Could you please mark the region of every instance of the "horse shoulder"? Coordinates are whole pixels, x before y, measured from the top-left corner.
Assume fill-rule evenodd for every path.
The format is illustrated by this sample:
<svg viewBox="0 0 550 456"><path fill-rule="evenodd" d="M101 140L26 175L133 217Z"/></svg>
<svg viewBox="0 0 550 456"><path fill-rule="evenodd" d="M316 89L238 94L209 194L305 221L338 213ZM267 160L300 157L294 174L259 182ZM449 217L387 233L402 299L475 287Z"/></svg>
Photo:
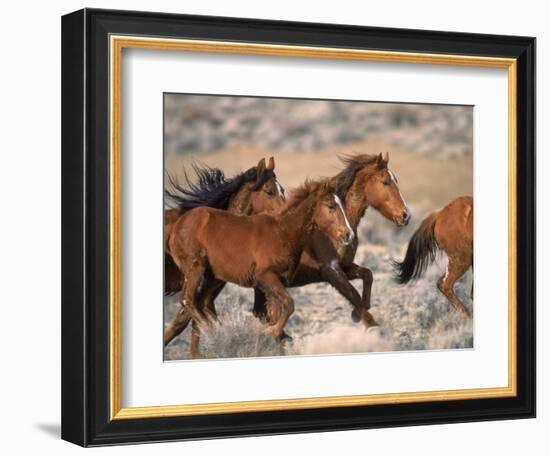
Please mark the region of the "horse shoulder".
<svg viewBox="0 0 550 456"><path fill-rule="evenodd" d="M210 208L204 207L198 207L186 212L180 216L174 225L171 233L170 234L170 243L172 244L174 240L179 240L180 243L187 240L194 240L208 222L210 218Z"/></svg>
<svg viewBox="0 0 550 456"><path fill-rule="evenodd" d="M310 236L308 243L305 250L310 258L310 260L314 260L318 265L325 264L329 264L334 260L338 261L339 260L337 251L332 240L323 232L318 229L314 229Z"/></svg>

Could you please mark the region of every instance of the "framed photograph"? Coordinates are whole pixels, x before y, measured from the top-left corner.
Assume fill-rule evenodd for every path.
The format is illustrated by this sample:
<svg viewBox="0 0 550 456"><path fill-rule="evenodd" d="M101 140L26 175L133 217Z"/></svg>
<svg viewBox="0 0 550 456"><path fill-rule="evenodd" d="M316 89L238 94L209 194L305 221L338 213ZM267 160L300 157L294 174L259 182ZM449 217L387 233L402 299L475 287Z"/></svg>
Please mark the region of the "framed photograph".
<svg viewBox="0 0 550 456"><path fill-rule="evenodd" d="M82 446L535 417L535 38L86 9L62 17L62 228L62 438Z"/></svg>

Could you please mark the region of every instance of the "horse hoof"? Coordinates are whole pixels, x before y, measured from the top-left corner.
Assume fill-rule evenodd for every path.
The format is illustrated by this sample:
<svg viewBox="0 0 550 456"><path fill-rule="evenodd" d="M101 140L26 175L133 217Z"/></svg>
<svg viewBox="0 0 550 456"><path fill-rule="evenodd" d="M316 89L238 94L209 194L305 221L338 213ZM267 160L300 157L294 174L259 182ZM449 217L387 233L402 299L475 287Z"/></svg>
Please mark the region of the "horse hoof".
<svg viewBox="0 0 550 456"><path fill-rule="evenodd" d="M351 314L351 318L354 323L361 321L361 318L357 309L354 309Z"/></svg>
<svg viewBox="0 0 550 456"><path fill-rule="evenodd" d="M289 342L293 340L293 338L283 331L281 335L280 336L276 338L278 342L282 343Z"/></svg>

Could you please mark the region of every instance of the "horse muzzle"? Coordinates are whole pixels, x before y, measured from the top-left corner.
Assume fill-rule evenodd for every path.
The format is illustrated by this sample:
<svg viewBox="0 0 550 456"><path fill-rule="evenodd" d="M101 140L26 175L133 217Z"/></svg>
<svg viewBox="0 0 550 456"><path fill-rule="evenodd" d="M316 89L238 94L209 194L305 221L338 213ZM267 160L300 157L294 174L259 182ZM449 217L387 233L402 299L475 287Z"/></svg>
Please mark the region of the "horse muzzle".
<svg viewBox="0 0 550 456"><path fill-rule="evenodd" d="M355 237L355 234L351 231L350 231L343 234L340 237L340 242L345 246L347 246L352 243Z"/></svg>
<svg viewBox="0 0 550 456"><path fill-rule="evenodd" d="M396 225L401 226L407 226L411 218L411 213L408 208L406 208L401 215L395 218L394 221Z"/></svg>

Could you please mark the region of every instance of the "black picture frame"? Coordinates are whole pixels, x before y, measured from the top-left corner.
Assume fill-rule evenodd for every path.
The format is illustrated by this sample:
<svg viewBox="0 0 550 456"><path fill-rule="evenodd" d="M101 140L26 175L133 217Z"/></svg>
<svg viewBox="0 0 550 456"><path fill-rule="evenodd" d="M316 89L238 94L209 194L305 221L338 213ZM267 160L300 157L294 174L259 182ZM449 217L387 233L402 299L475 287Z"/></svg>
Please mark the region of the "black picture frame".
<svg viewBox="0 0 550 456"><path fill-rule="evenodd" d="M524 418L535 417L535 53L535 38L474 34L199 16L90 9L85 9L64 16L62 20L62 438L82 446L323 431ZM109 56L108 39L111 34L236 41L307 46L517 58L517 391L516 397L409 403L178 417L110 420L109 288Z"/></svg>

